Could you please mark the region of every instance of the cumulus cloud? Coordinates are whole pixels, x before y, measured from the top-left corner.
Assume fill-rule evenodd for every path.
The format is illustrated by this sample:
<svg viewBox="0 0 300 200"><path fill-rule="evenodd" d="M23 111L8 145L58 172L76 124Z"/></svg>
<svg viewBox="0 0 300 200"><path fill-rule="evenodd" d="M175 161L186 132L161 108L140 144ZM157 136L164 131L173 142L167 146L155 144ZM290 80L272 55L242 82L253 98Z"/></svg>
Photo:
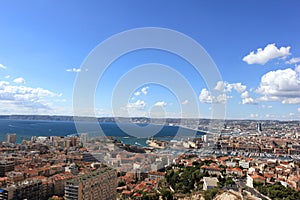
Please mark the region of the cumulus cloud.
<svg viewBox="0 0 300 200"><path fill-rule="evenodd" d="M245 91L247 87L241 83L230 83L223 81L218 81L214 89L215 90L222 92L224 92L224 94L222 94L218 96L215 98L213 98L209 92L203 90L201 91L202 95L200 93L200 101L207 102L207 103L210 102L225 103L227 99L231 98L231 97L226 95L225 93L228 93L234 91L241 93L242 101L243 104L255 104L255 102L253 98L249 95L248 91Z"/></svg>
<svg viewBox="0 0 300 200"><path fill-rule="evenodd" d="M287 64L292 64L299 63L300 61L300 57L296 57L294 58L289 59L291 60L284 62Z"/></svg>
<svg viewBox="0 0 300 200"><path fill-rule="evenodd" d="M138 91L133 94L136 96L138 96L142 93Z"/></svg>
<svg viewBox="0 0 300 200"><path fill-rule="evenodd" d="M186 105L190 102L188 100L184 100L182 103L182 105Z"/></svg>
<svg viewBox="0 0 300 200"><path fill-rule="evenodd" d="M300 108L296 109L299 111L297 112L300 112Z"/></svg>
<svg viewBox="0 0 300 200"><path fill-rule="evenodd" d="M297 67L295 70L288 68L287 69L281 70L271 71L262 76L259 88L255 91L258 93L264 95L258 99L261 101L280 101L284 104L295 104L300 103L300 77L299 72Z"/></svg>
<svg viewBox="0 0 300 200"><path fill-rule="evenodd" d="M69 68L71 69L66 69L67 72L75 72L76 73L81 72L81 69L79 68Z"/></svg>
<svg viewBox="0 0 300 200"><path fill-rule="evenodd" d="M242 104L257 104L255 101L250 95L248 91L246 91L242 93L241 96L242 100Z"/></svg>
<svg viewBox="0 0 300 200"><path fill-rule="evenodd" d="M252 97L247 97L249 98L242 99L242 104L250 104L254 105L257 104Z"/></svg>
<svg viewBox="0 0 300 200"><path fill-rule="evenodd" d="M203 90L202 88L200 95L199 94L199 99L201 102L208 103L212 103L213 101L213 99L210 92L205 88Z"/></svg>
<svg viewBox="0 0 300 200"><path fill-rule="evenodd" d="M155 103L154 106L156 106L163 107L167 105L168 104L163 101L159 101Z"/></svg>
<svg viewBox="0 0 300 200"><path fill-rule="evenodd" d="M140 109L144 109L146 105L145 101L141 100L137 100L136 102L132 102L127 104L126 107L129 108Z"/></svg>
<svg viewBox="0 0 300 200"><path fill-rule="evenodd" d="M270 60L276 58L281 58L290 55L290 46L277 48L275 44L268 44L264 49L260 48L258 48L256 52L253 51L248 54L247 56L243 57L243 61L249 64L259 64L263 65L269 61Z"/></svg>
<svg viewBox="0 0 300 200"><path fill-rule="evenodd" d="M217 95L218 96L213 96L212 93L205 88L203 89L202 89L200 94L199 96L199 100L204 103L225 103L228 101L226 100L232 97L226 95L225 93Z"/></svg>
<svg viewBox="0 0 300 200"><path fill-rule="evenodd" d="M218 81L217 84L214 89L220 91L226 92L230 92L234 89L236 91L240 93L246 90L246 86L241 83L230 83L222 81Z"/></svg>
<svg viewBox="0 0 300 200"><path fill-rule="evenodd" d="M141 90L142 93L146 95L148 92L149 87L147 85L145 88L144 86Z"/></svg>
<svg viewBox="0 0 300 200"><path fill-rule="evenodd" d="M61 96L61 94L57 94L48 90L40 88L35 88L23 86L18 86L10 85L10 83L6 81L0 81L0 100L1 104L12 105L10 106L16 105L20 107L34 109L51 109L50 106L51 102L49 98L57 97Z"/></svg>
<svg viewBox="0 0 300 200"><path fill-rule="evenodd" d="M0 69L5 69L8 68L4 65L0 63Z"/></svg>
<svg viewBox="0 0 300 200"><path fill-rule="evenodd" d="M10 75L7 75L3 78L8 79L10 78Z"/></svg>
<svg viewBox="0 0 300 200"><path fill-rule="evenodd" d="M15 78L13 81L14 83L21 84L25 84L25 79L21 77L17 77L19 78Z"/></svg>

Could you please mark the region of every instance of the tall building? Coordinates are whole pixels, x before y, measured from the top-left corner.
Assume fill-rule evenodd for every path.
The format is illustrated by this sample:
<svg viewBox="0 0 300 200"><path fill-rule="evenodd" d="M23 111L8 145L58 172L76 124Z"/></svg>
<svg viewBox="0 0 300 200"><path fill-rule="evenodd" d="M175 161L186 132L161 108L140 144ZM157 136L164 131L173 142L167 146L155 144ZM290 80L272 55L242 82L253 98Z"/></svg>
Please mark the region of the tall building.
<svg viewBox="0 0 300 200"><path fill-rule="evenodd" d="M257 123L257 131L260 132L262 131L262 125L259 121L259 123Z"/></svg>
<svg viewBox="0 0 300 200"><path fill-rule="evenodd" d="M6 135L7 143L17 144L16 143L16 134L15 133L13 134L8 134Z"/></svg>
<svg viewBox="0 0 300 200"><path fill-rule="evenodd" d="M4 177L6 172L9 172L14 170L15 163L12 161L1 160L0 163L0 177Z"/></svg>
<svg viewBox="0 0 300 200"><path fill-rule="evenodd" d="M83 144L87 143L88 139L88 133L83 133L81 134L80 135L81 143Z"/></svg>
<svg viewBox="0 0 300 200"><path fill-rule="evenodd" d="M44 197L43 196L43 187L42 182L41 180L33 179L34 180L26 181L12 185L6 188L0 190L0 195L1 199L6 200L22 200L26 199L31 200L37 200L48 199Z"/></svg>
<svg viewBox="0 0 300 200"><path fill-rule="evenodd" d="M71 137L71 146L75 147L77 144L77 137Z"/></svg>
<svg viewBox="0 0 300 200"><path fill-rule="evenodd" d="M111 200L115 200L116 198L117 177L116 170L109 168L101 168L97 170L77 177L73 179L69 180L65 183L65 200L85 200L92 199Z"/></svg>
<svg viewBox="0 0 300 200"><path fill-rule="evenodd" d="M203 146L205 148L213 148L214 146L214 134L208 133L202 136L203 138L203 143L204 141Z"/></svg>

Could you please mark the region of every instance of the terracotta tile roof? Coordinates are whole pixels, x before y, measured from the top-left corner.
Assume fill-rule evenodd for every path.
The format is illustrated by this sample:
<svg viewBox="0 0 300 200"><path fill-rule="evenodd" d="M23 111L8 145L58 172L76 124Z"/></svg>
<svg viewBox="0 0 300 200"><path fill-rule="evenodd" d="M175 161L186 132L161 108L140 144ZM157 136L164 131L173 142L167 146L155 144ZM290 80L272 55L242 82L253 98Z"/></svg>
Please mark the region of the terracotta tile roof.
<svg viewBox="0 0 300 200"><path fill-rule="evenodd" d="M243 170L239 168L230 168L230 167L225 170L227 171L228 170L229 171L242 172Z"/></svg>
<svg viewBox="0 0 300 200"><path fill-rule="evenodd" d="M142 197L142 194L136 193L135 194L134 192L133 197Z"/></svg>
<svg viewBox="0 0 300 200"><path fill-rule="evenodd" d="M165 172L164 172L151 171L147 174L153 175L157 175L164 176L165 174Z"/></svg>
<svg viewBox="0 0 300 200"><path fill-rule="evenodd" d="M267 178L272 178L273 177L274 179L275 175L273 174L264 174L264 177Z"/></svg>
<svg viewBox="0 0 300 200"><path fill-rule="evenodd" d="M249 176L253 179L258 179L265 180L265 178L259 175L251 175L253 176Z"/></svg>
<svg viewBox="0 0 300 200"><path fill-rule="evenodd" d="M132 192L128 190L124 190L123 192L122 190L122 195L126 195L130 196L132 193Z"/></svg>

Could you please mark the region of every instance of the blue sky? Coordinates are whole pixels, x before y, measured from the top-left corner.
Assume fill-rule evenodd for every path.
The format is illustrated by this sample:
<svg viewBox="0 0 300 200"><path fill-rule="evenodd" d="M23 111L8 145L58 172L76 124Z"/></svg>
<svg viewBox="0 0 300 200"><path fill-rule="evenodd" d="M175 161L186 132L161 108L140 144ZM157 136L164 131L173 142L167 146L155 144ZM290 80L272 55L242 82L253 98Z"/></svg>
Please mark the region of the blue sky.
<svg viewBox="0 0 300 200"><path fill-rule="evenodd" d="M197 97L201 117L211 117L212 104L226 104L226 119L278 119L287 120L300 118L300 22L299 1L154 1L87 1L32 1L0 1L0 114L58 114L73 115L72 107L74 86L77 76L84 72L80 68L85 59L96 46L111 36L130 29L146 27L158 27L170 29L180 32L192 38L203 47L214 61L222 77L223 82L216 83L216 88L209 88L203 79L188 62L174 54L152 49L148 49L132 52L119 58L111 64L99 82L95 96L95 112L97 116L110 116L114 114L127 116L128 111L130 116L176 117L181 116L194 117L191 101L188 94L179 101L171 88L152 83L137 85L130 95L118 100L112 98L114 90L121 78L137 66L147 63L160 63L172 68L188 81ZM225 92L222 96L214 96L213 90ZM162 79L166 77L157 72L158 77ZM178 80L174 76L174 84ZM184 107L186 112L181 114ZM90 109L86 109L86 116Z"/></svg>

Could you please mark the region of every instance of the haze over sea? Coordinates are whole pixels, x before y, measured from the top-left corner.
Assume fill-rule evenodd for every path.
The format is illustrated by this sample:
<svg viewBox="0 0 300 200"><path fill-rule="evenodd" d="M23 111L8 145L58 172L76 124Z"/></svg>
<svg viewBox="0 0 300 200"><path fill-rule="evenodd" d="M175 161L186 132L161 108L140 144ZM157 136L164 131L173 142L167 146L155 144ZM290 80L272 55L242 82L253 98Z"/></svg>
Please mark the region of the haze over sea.
<svg viewBox="0 0 300 200"><path fill-rule="evenodd" d="M17 143L21 143L22 139L29 139L33 136L65 136L74 134L78 133L74 121L64 121L42 120L22 120L0 119L0 141L5 141L7 133L17 133ZM119 127L117 123L111 122L101 122L100 125L103 131L106 136L114 136L115 138L120 140L124 143L134 145L139 145L146 146L146 139L149 137L139 137L137 138L133 136L147 135L147 133L143 134L137 133L138 129L136 128L136 124L122 124L122 126L126 126L126 130L132 130L126 133ZM178 126L162 126L160 130L154 135L150 135L156 138L164 140L168 140L172 139L176 135L179 128ZM84 126L84 130L81 129L82 132L91 134L93 136L98 136L97 130L94 129L96 122L81 122ZM146 133L148 130L150 134L153 130L159 128L157 127L161 125L156 125L146 126L146 124L141 124L139 125L147 128L143 129ZM183 134L179 136L195 135L195 131L183 128L181 132ZM203 135L203 132L198 131L196 135Z"/></svg>

